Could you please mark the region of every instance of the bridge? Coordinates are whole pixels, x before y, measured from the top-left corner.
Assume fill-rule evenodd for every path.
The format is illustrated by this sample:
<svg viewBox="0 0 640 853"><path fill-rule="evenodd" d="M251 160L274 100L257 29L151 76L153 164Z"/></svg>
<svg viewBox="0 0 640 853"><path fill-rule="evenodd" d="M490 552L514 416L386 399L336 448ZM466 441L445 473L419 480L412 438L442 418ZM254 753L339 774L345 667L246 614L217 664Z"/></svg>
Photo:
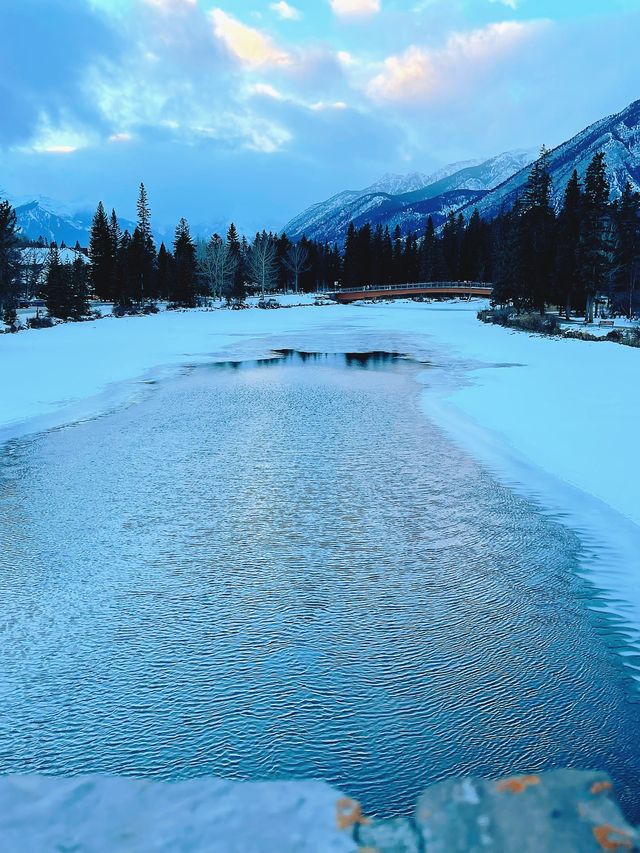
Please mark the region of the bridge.
<svg viewBox="0 0 640 853"><path fill-rule="evenodd" d="M490 297L492 293L492 287L491 283L471 282L458 282L435 282L383 285L368 285L356 288L350 288L333 291L327 294L332 299L340 303L346 303L364 299L395 298L423 296L438 297Z"/></svg>

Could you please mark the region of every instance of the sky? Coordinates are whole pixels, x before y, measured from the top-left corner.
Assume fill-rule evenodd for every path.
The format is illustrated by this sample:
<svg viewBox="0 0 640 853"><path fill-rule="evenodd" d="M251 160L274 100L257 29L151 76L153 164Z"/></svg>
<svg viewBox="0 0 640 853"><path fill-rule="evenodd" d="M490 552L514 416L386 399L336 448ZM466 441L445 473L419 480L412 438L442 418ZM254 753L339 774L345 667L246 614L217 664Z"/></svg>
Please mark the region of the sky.
<svg viewBox="0 0 640 853"><path fill-rule="evenodd" d="M492 156L507 150L558 145L595 120L618 111L640 97L640 0L37 0L0 0L0 190L18 197L49 196L74 208L94 208L99 199L125 217L133 217L138 184L145 181L156 227L170 229L183 214L193 224L223 228L234 219L247 234L261 227L279 228L302 209L343 189L365 187L385 173L431 172L453 161Z"/></svg>

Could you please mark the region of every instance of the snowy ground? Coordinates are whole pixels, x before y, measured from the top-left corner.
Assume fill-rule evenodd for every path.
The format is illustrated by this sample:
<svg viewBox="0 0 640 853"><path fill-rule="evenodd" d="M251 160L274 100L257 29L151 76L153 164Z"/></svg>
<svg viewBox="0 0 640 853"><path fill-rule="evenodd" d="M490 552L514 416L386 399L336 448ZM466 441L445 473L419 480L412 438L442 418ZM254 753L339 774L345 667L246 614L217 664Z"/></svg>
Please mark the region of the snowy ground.
<svg viewBox="0 0 640 853"><path fill-rule="evenodd" d="M428 351L433 349L474 363L465 383L448 394L447 401L536 465L599 498L640 525L640 487L630 481L640 413L640 396L637 392L640 351L612 344L544 338L477 322L476 315L480 303L401 303L295 308L273 311L191 311L73 324L0 336L0 371L4 398L0 413L0 438L37 428L44 420L65 422L80 408L95 411L95 395L115 393L114 384L140 377L154 369L191 364L222 355L235 344L257 342L286 334L310 332L319 344L324 333L368 331L413 337ZM311 301L308 297L287 297L288 303ZM518 366L495 370L495 364Z"/></svg>
<svg viewBox="0 0 640 853"><path fill-rule="evenodd" d="M640 350L614 344L541 337L478 322L475 315L483 303L395 303L313 306L313 298L292 296L280 300L294 307L270 311L197 310L73 324L0 336L0 372L4 397L0 411L0 440L97 413L140 393L144 382L184 366L221 358L266 354L271 347L301 345L316 349L346 348L365 336L379 348L402 348L429 360L433 367L423 372L425 412L502 477L534 497L581 532L590 551L586 558L589 570L600 560L598 585L609 593L603 607L631 626L635 640L640 644L640 469L637 453L640 396L638 389Z"/></svg>

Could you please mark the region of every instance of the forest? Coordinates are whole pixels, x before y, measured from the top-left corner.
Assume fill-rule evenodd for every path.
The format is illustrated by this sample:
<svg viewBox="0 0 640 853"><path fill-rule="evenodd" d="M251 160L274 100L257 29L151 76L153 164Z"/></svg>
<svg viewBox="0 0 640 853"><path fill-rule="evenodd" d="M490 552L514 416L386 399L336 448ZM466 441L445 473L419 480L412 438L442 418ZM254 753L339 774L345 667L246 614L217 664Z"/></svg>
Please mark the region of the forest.
<svg viewBox="0 0 640 853"><path fill-rule="evenodd" d="M231 224L226 234L195 240L185 219L179 220L172 245L156 247L152 231L150 206L146 189L141 183L137 204L137 223L133 233L121 230L115 209L109 215L101 201L94 214L88 247L77 246L74 261L61 261L59 247L52 243L35 277L26 275L23 253L27 244L18 231L15 212L7 201L0 202L0 304L5 325L16 329L16 309L22 297L41 297L51 318L80 319L89 313L91 299L112 303L116 314L151 311L156 301L166 301L170 307L195 307L205 298L223 299L230 305L242 305L247 293L312 292L365 285L443 281L479 281L493 284L493 304L511 307L518 313L558 308L567 318L577 313L592 321L596 298L606 298L611 313L635 317L640 307L640 197L628 183L619 199L612 201L604 154L595 154L582 181L575 170L565 189L561 210L552 208L549 152L543 148L520 198L492 221L483 220L476 209L468 217L452 210L438 228L429 216L422 234L403 233L399 223L392 234L388 228L350 225L343 248L305 238L292 244L285 234L260 232L250 242Z"/></svg>

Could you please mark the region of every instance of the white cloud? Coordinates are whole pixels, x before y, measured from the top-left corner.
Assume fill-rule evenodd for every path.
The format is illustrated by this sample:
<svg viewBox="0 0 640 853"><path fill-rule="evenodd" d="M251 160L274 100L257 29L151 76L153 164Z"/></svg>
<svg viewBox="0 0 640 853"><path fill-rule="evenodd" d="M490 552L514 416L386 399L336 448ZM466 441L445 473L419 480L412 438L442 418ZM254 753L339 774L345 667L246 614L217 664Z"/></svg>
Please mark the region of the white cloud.
<svg viewBox="0 0 640 853"><path fill-rule="evenodd" d="M348 109L348 105L342 101L338 101L327 103L320 101L310 105L309 107L312 111L319 112L330 110L344 110Z"/></svg>
<svg viewBox="0 0 640 853"><path fill-rule="evenodd" d="M380 12L381 6L381 0L329 0L332 10L336 16L343 18L360 18L372 16Z"/></svg>
<svg viewBox="0 0 640 853"><path fill-rule="evenodd" d="M487 70L511 54L522 44L541 30L548 23L543 21L526 23L512 22L494 23L480 29L462 33L452 33L442 48L435 49L414 45L409 46L403 53L390 56L383 62L381 70L366 86L367 94L376 101L405 103L433 101L465 88L476 80Z"/></svg>
<svg viewBox="0 0 640 853"><path fill-rule="evenodd" d="M40 153L63 154L70 154L89 145L98 138L94 134L91 138L86 132L75 128L70 124L54 125L46 114L42 113L40 117L39 126L34 138L27 146L23 146L20 150Z"/></svg>
<svg viewBox="0 0 640 853"><path fill-rule="evenodd" d="M490 0L490 2L495 4L498 3L508 7L514 10L516 10L518 6L518 0Z"/></svg>
<svg viewBox="0 0 640 853"><path fill-rule="evenodd" d="M278 46L269 36L257 29L245 25L219 8L214 8L210 13L216 37L220 39L231 53L243 64L250 67L260 67L269 66L273 67L289 65L291 61L289 54Z"/></svg>
<svg viewBox="0 0 640 853"><path fill-rule="evenodd" d="M166 13L176 12L181 7L194 8L197 4L197 0L143 0L144 4Z"/></svg>
<svg viewBox="0 0 640 853"><path fill-rule="evenodd" d="M280 101L285 99L283 94L270 84L266 83L261 83L259 82L250 87L250 93L256 95L269 98Z"/></svg>
<svg viewBox="0 0 640 853"><path fill-rule="evenodd" d="M274 12L281 18L284 20L297 21L302 19L302 13L296 8L292 6L284 0L280 0L280 2L274 2L270 4L270 9Z"/></svg>

